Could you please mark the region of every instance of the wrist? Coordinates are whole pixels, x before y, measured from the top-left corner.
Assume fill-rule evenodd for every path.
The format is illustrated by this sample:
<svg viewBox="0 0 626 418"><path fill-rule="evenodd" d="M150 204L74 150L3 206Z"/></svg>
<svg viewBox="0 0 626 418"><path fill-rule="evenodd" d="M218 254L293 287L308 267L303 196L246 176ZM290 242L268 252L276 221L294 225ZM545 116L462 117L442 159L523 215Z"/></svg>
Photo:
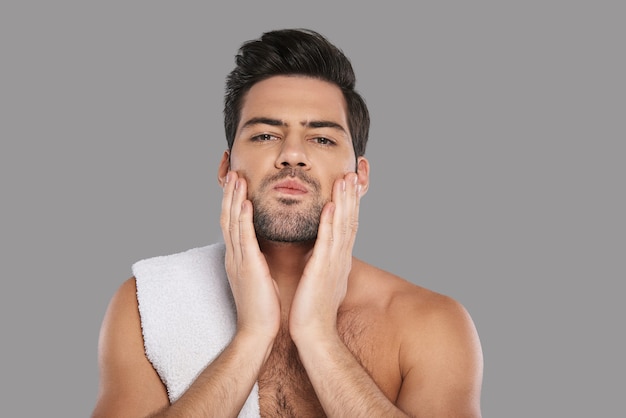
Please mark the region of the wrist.
<svg viewBox="0 0 626 418"><path fill-rule="evenodd" d="M257 332L245 329L238 329L233 338L231 344L235 345L252 354L264 353L264 357L263 361L265 361L269 355L272 349L276 334L272 335L271 333Z"/></svg>
<svg viewBox="0 0 626 418"><path fill-rule="evenodd" d="M305 349L309 347L332 347L334 344L343 343L335 326L327 327L316 327L311 326L304 328L299 328L290 330L291 337L295 344L299 350Z"/></svg>

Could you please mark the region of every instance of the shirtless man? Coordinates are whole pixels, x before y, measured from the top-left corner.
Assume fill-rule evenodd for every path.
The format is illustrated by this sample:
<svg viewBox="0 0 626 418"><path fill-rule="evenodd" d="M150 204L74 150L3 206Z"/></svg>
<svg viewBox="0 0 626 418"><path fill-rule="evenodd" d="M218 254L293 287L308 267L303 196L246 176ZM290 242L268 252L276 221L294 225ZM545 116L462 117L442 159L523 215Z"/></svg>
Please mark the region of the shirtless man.
<svg viewBox="0 0 626 418"><path fill-rule="evenodd" d="M225 122L228 145L218 170L218 180L223 189L221 224L225 247L225 269L236 308L236 333L215 359L202 369L181 396L171 403L167 388L145 353L134 277L125 282L114 295L103 321L99 347L100 391L92 417L236 417L257 383L259 415L263 417L481 417L480 396L482 381L482 352L475 326L463 306L451 298L426 289L352 257L358 222L359 203L369 184L369 162L364 156L369 126L367 107L354 88L354 75L348 59L321 35L304 29L267 32L261 39L242 45L235 70L228 76L225 106Z"/></svg>

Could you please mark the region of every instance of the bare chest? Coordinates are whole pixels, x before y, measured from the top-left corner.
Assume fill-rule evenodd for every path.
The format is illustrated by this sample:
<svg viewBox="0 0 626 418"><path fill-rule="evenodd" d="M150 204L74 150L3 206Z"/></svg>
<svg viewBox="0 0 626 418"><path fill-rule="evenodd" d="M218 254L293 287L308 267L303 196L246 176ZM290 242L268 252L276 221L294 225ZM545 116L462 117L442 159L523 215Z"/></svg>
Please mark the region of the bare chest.
<svg viewBox="0 0 626 418"><path fill-rule="evenodd" d="M262 417L321 417L325 415L320 403L315 394L314 389L298 356L297 349L286 333L281 331L275 342L271 353L265 364L258 381L259 389L259 404Z"/></svg>
<svg viewBox="0 0 626 418"><path fill-rule="evenodd" d="M259 404L262 417L324 417L325 414L305 369L299 358L297 349L286 330L281 330L276 340L272 351L259 377ZM369 374L389 399L395 400L401 383L397 362L397 355L393 355L394 348L384 330L370 324L364 326L365 322L349 315L342 315L338 322L338 329L343 341L359 363Z"/></svg>

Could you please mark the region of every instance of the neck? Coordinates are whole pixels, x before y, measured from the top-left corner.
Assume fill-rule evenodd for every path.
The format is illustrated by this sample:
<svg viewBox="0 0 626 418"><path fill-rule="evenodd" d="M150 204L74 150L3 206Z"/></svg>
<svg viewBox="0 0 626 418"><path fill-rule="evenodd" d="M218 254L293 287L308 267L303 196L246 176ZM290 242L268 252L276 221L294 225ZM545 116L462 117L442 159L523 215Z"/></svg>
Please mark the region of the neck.
<svg viewBox="0 0 626 418"><path fill-rule="evenodd" d="M279 289L281 301L283 306L289 306L304 270L305 267L312 253L315 242L289 243L268 241L259 239L259 244L261 251L264 255L271 274Z"/></svg>

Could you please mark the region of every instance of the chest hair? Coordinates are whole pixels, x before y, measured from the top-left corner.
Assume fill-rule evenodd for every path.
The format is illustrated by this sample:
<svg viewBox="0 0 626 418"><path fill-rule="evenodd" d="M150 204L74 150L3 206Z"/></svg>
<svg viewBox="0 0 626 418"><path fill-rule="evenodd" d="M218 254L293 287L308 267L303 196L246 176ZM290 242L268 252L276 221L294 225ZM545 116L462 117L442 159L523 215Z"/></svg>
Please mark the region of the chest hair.
<svg viewBox="0 0 626 418"><path fill-rule="evenodd" d="M325 414L298 354L297 349L290 337L286 326L282 326L275 340L272 351L265 364L258 381L259 385L259 403L261 415L265 417L292 417L302 418L325 417ZM338 318L338 330L343 341L363 367L363 356L367 351L364 345L365 335L363 325L353 313L343 311Z"/></svg>

